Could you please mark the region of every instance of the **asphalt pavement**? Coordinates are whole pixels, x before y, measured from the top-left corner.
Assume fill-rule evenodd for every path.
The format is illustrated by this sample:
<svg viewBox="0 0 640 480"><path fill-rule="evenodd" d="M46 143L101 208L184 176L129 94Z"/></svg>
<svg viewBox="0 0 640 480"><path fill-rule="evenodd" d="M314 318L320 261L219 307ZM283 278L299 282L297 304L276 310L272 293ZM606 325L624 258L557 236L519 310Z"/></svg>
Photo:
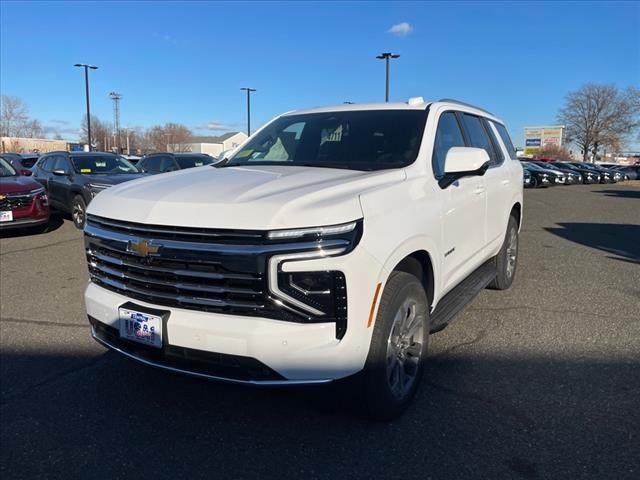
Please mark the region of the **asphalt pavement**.
<svg viewBox="0 0 640 480"><path fill-rule="evenodd" d="M514 285L508 292L483 291L448 328L432 337L429 365L416 401L404 416L391 424L370 423L357 415L357 407L329 401L314 388L258 389L218 384L146 368L107 350L91 340L82 298L87 279L81 233L68 221L55 216L50 233L35 235L11 235L0 240L0 478L17 478L111 479L128 478L299 478L564 479L593 478L638 479L640 473L640 183L560 187L526 191L519 263Z"/></svg>

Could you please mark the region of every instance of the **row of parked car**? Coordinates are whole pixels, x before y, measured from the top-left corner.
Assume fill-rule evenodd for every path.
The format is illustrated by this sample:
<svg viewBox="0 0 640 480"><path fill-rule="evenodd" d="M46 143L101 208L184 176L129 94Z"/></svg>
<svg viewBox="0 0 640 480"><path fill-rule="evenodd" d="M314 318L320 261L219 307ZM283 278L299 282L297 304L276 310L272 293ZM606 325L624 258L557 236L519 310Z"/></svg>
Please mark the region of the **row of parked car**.
<svg viewBox="0 0 640 480"><path fill-rule="evenodd" d="M524 176L523 180L525 188L539 188L557 185L562 185L608 183L615 183L627 180L636 180L640 178L640 165L633 165L627 166L594 164L582 162L575 162L534 160L527 158L520 158L523 166Z"/></svg>
<svg viewBox="0 0 640 480"><path fill-rule="evenodd" d="M30 228L37 231L46 229L49 222L50 206L71 216L75 226L80 229L84 227L87 206L98 193L111 186L147 175L155 174L206 165L215 162L215 158L205 154L179 153L167 153L153 154L143 157L135 164L123 157L112 153L102 152L75 152L57 151L42 155L9 153L0 155L0 229L21 228Z"/></svg>
<svg viewBox="0 0 640 480"><path fill-rule="evenodd" d="M182 153L156 153L139 158L122 156L105 152L74 152L58 151L42 155L6 153L0 157L0 228L29 227L35 230L45 229L49 223L50 206L69 215L78 229L83 228L86 218L86 209L91 200L101 191L113 185L144 176L196 167L214 163L217 159L206 154ZM640 165L626 166L602 165L579 162L546 161L521 158L524 172L524 187L537 188L559 185L611 183L640 178Z"/></svg>

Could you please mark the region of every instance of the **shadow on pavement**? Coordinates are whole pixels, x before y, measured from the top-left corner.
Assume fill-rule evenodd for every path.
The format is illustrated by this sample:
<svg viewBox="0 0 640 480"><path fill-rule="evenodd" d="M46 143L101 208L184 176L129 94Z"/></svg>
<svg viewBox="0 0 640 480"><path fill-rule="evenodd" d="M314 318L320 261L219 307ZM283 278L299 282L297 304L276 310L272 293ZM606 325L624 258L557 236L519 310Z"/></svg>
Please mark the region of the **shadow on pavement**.
<svg viewBox="0 0 640 480"><path fill-rule="evenodd" d="M95 356L28 355L4 354L2 360L3 397L0 404L2 449L0 455L3 478L88 478L128 478L430 478L437 479L474 478L634 478L640 466L637 454L640 407L639 360L560 359L516 357L443 356L430 359L423 384L415 402L405 416L390 424L370 423L342 409L318 409L318 390L304 388L258 389L230 386L179 376L144 367L110 352ZM4 387L25 376L19 390L7 391Z"/></svg>
<svg viewBox="0 0 640 480"><path fill-rule="evenodd" d="M594 191L597 193L603 194L607 196L616 197L627 198L640 199L640 189L631 189L627 190L604 190Z"/></svg>
<svg viewBox="0 0 640 480"><path fill-rule="evenodd" d="M549 232L570 241L601 250L619 257L618 259L640 263L640 225L622 224L576 223L558 223L559 227L545 228Z"/></svg>

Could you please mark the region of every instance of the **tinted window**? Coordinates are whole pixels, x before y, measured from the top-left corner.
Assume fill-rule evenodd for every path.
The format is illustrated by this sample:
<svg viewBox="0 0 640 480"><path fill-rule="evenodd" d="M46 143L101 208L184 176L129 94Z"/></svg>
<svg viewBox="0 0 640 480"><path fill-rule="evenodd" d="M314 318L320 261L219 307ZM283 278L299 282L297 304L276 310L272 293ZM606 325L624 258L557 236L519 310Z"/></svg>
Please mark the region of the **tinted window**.
<svg viewBox="0 0 640 480"><path fill-rule="evenodd" d="M206 155L190 155L186 156L176 156L176 160L179 165L181 169L190 168L206 165L212 163L212 158Z"/></svg>
<svg viewBox="0 0 640 480"><path fill-rule="evenodd" d="M38 157L24 157L22 160L22 165L26 168L32 168L38 159Z"/></svg>
<svg viewBox="0 0 640 480"><path fill-rule="evenodd" d="M156 155L145 159L141 162L143 170L155 173L163 172L167 167L169 165L173 163L172 157L164 155Z"/></svg>
<svg viewBox="0 0 640 480"><path fill-rule="evenodd" d="M3 158L0 158L0 177L16 176L17 175L16 171L13 167L8 161Z"/></svg>
<svg viewBox="0 0 640 480"><path fill-rule="evenodd" d="M50 167L51 163L51 157L49 156L44 156L46 157L41 157L41 158L37 164L40 169L47 171L51 171Z"/></svg>
<svg viewBox="0 0 640 480"><path fill-rule="evenodd" d="M502 148L499 143L495 134L488 120L482 119L481 121L486 133L489 137L492 145L495 157L491 160L491 165L499 165L503 163L504 159L504 153Z"/></svg>
<svg viewBox="0 0 640 480"><path fill-rule="evenodd" d="M421 141L426 117L425 110L376 110L370 111L346 111L283 116L275 120L250 140L247 145L221 166L246 165L306 166L362 170L373 170L402 167L415 162Z"/></svg>
<svg viewBox="0 0 640 480"><path fill-rule="evenodd" d="M54 155L50 158L52 158L50 168L51 171L58 170L62 170L66 172L70 172L70 166L68 161L66 157L62 155Z"/></svg>
<svg viewBox="0 0 640 480"><path fill-rule="evenodd" d="M491 142L483 126L479 117L467 114L463 114L463 118L465 129L468 135L472 147L484 149L488 153L491 163L495 163L496 159Z"/></svg>
<svg viewBox="0 0 640 480"><path fill-rule="evenodd" d="M517 155L509 135L505 126L501 124L493 122L493 123L497 130L502 140L503 144L504 144L511 159L517 159Z"/></svg>
<svg viewBox="0 0 640 480"><path fill-rule="evenodd" d="M457 121L455 113L451 112L446 112L440 116L437 128L432 162L434 174L436 178L441 178L444 174L444 164L447 152L453 147L464 147L465 145L461 131Z"/></svg>

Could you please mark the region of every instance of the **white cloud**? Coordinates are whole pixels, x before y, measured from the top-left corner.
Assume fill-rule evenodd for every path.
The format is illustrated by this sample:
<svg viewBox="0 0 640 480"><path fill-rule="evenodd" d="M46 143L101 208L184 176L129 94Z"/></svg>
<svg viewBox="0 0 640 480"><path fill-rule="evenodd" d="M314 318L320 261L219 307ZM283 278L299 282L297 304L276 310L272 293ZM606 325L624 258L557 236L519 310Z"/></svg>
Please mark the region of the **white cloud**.
<svg viewBox="0 0 640 480"><path fill-rule="evenodd" d="M204 124L198 125L194 128L197 130L208 130L212 131L225 132L233 130L234 125L230 125L220 121L216 120L212 120Z"/></svg>
<svg viewBox="0 0 640 480"><path fill-rule="evenodd" d="M413 27L407 22L401 22L401 23L393 25L388 31L388 32L397 36L405 36L409 34L409 33L413 31Z"/></svg>

